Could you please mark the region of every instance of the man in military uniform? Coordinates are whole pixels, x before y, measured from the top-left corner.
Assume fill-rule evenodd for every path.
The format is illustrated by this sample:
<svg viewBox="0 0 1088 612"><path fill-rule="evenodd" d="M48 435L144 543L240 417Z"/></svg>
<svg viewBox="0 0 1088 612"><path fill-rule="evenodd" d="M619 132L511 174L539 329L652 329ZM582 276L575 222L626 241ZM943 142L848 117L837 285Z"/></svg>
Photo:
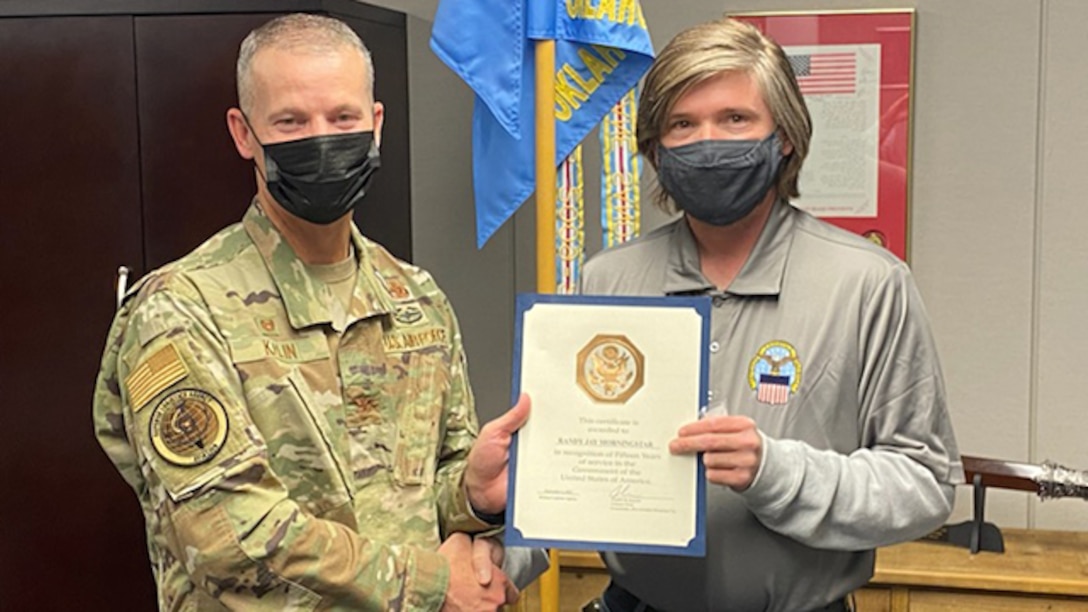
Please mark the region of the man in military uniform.
<svg viewBox="0 0 1088 612"><path fill-rule="evenodd" d="M141 502L161 610L275 609L428 610L494 609L516 595L506 575L488 559L467 535L494 529L506 502L505 463L511 434L529 417L527 399L479 432L457 323L448 301L426 272L400 261L359 233L350 216L378 166L384 106L373 99L373 72L369 52L348 26L327 17L291 14L254 30L242 44L238 62L239 107L227 111L228 126L240 156L255 161L257 194L242 221L219 232L192 253L148 275L129 292L110 329L94 399L95 435Z"/></svg>

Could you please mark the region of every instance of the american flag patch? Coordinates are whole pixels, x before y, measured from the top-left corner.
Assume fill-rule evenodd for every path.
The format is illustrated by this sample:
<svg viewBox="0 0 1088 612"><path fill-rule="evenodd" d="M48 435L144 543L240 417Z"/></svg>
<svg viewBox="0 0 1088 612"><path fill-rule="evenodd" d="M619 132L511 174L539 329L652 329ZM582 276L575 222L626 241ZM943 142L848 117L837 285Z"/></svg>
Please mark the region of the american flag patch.
<svg viewBox="0 0 1088 612"><path fill-rule="evenodd" d="M789 399L790 389L790 377L765 374L760 375L757 391L757 400L762 403L778 405L783 404Z"/></svg>
<svg viewBox="0 0 1088 612"><path fill-rule="evenodd" d="M851 94L856 92L857 68L857 58L854 52L827 52L792 55L787 57L794 72L803 95L822 94Z"/></svg>
<svg viewBox="0 0 1088 612"><path fill-rule="evenodd" d="M136 413L153 398L171 385L185 378L188 374L187 368L179 356L176 348L172 345L168 345L153 354L131 371L124 381L129 397L129 404Z"/></svg>

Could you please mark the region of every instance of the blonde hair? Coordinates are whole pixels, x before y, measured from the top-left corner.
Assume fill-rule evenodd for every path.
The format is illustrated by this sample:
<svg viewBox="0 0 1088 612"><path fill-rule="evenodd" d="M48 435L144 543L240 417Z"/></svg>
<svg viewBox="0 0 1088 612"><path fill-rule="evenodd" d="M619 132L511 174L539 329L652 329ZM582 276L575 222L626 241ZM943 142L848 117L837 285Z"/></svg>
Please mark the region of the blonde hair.
<svg viewBox="0 0 1088 612"><path fill-rule="evenodd" d="M646 78L639 104L637 120L638 151L657 169L656 148L665 129L668 117L678 100L696 85L724 71L739 71L749 74L757 84L776 126L794 148L779 171L775 188L780 197L795 198L799 196L798 177L803 161L807 154L812 133L811 119L788 59L781 47L753 26L743 22L727 18L691 27L675 36L658 55ZM654 197L654 203L667 212L675 212L675 208L660 185Z"/></svg>
<svg viewBox="0 0 1088 612"><path fill-rule="evenodd" d="M253 103L252 60L259 51L266 48L299 49L315 53L324 53L346 47L357 49L363 57L367 73L367 96L373 102L374 73L373 63L370 52L355 32L342 21L326 16L301 13L295 13L278 17L251 31L242 42L236 66L236 79L240 109L247 114L251 112Z"/></svg>

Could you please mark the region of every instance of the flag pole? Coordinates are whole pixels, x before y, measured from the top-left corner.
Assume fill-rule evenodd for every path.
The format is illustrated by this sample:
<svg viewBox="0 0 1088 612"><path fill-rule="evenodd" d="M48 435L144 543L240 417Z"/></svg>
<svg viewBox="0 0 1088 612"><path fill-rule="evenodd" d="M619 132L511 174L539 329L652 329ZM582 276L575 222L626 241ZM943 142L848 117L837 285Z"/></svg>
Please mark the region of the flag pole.
<svg viewBox="0 0 1088 612"><path fill-rule="evenodd" d="M555 68L555 40L543 39L535 41L535 94L536 152L535 157L536 197L536 285L538 293L551 294L556 292L555 238L556 228L555 213L556 191L555 96L554 82ZM550 568L540 576L541 612L559 612L559 564L558 551L552 548L549 552Z"/></svg>
<svg viewBox="0 0 1088 612"><path fill-rule="evenodd" d="M555 40L535 40L535 62L536 96L535 109L536 137L535 172L536 180L536 282L538 292L550 294L556 292L555 251L556 155L555 134L555 99L554 86L555 64Z"/></svg>

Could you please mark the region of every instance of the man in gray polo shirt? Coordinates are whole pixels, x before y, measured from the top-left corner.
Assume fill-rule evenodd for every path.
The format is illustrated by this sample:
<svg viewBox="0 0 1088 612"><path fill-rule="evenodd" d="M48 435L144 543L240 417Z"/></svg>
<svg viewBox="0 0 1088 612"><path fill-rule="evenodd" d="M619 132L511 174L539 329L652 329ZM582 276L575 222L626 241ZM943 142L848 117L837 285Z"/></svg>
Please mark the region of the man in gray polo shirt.
<svg viewBox="0 0 1088 612"><path fill-rule="evenodd" d="M681 429L669 449L674 453L702 453L709 481L706 559L608 553L605 558L613 579L601 602L611 612L651 610L772 611L845 610L848 595L872 577L875 547L920 537L946 521L963 473L947 409L941 370L922 302L906 265L884 249L795 209L787 199L798 196L797 178L811 138L811 120L787 58L779 46L749 25L725 19L683 31L662 50L646 79L638 113L638 149L656 169L661 187L657 200L684 213L678 220L592 259L585 268L582 293L618 295L709 295L713 300L708 416Z"/></svg>

